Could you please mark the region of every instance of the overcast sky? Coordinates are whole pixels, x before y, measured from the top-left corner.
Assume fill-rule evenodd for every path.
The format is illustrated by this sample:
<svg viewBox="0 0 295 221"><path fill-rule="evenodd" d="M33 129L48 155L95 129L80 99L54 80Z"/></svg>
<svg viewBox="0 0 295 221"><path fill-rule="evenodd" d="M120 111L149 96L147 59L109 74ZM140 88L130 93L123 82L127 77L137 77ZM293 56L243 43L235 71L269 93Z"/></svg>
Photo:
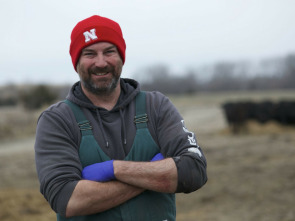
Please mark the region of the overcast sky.
<svg viewBox="0 0 295 221"><path fill-rule="evenodd" d="M289 0L150 0L42 0L0 0L0 24L1 30L0 49L0 84L13 83L73 83L79 79L72 66L69 54L70 35L73 28L78 21L95 14L111 18L120 24L127 45L126 56L126 62L123 69L123 77L134 77L136 72L147 66L155 64L164 64L169 65L170 69L180 72L192 68L220 61L255 60L277 56L284 56L291 53L295 53L295 0Z"/></svg>

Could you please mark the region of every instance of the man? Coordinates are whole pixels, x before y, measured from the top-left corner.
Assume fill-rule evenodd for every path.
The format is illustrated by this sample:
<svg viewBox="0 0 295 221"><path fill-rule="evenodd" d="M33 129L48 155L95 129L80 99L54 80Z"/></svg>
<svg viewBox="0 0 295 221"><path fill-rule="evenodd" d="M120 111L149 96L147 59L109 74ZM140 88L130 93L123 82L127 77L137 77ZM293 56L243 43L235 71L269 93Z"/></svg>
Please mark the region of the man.
<svg viewBox="0 0 295 221"><path fill-rule="evenodd" d="M182 192L187 193L197 190L207 182L206 167L206 160L201 149L197 144L194 134L185 128L183 119L167 97L158 92L141 92L138 83L134 80L120 78L123 65L125 61L125 51L126 47L120 26L115 22L107 18L99 16L92 16L78 23L74 28L71 35L70 53L74 67L80 77L80 81L73 85L66 100L53 105L43 112L38 121L35 148L36 165L40 183L40 190L57 214L57 220L175 220L176 214L174 193Z"/></svg>

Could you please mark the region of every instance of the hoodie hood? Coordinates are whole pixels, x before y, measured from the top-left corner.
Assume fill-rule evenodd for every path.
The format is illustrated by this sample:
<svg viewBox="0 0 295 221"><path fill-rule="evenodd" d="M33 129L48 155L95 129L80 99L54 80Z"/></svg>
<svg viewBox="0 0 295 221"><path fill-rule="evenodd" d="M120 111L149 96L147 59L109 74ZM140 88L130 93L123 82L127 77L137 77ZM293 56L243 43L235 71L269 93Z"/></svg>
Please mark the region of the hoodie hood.
<svg viewBox="0 0 295 221"><path fill-rule="evenodd" d="M139 83L132 79L124 79L120 79L121 92L118 100L116 104L113 109L109 111L103 108L95 106L88 98L83 92L80 81L74 84L71 89L66 99L67 99L81 107L88 109L96 116L98 125L100 129L103 139L104 139L105 147L108 148L110 143L107 138L108 136L106 135L105 128L102 118L106 115L110 115L110 114L115 112L119 112L121 121L121 126L122 142L124 146L127 144L126 132L126 128L124 114L124 109L130 102L134 100L137 94L139 93L140 89Z"/></svg>

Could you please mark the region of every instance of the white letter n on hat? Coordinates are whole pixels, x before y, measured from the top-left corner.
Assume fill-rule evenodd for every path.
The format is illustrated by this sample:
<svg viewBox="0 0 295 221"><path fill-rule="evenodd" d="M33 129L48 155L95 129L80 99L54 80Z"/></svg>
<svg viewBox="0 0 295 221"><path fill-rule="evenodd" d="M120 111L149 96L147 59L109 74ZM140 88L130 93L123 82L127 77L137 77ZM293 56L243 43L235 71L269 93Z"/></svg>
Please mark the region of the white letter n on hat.
<svg viewBox="0 0 295 221"><path fill-rule="evenodd" d="M92 29L89 31L87 31L82 34L85 36L85 43L89 42L90 40L94 40L98 38L96 35L96 29Z"/></svg>

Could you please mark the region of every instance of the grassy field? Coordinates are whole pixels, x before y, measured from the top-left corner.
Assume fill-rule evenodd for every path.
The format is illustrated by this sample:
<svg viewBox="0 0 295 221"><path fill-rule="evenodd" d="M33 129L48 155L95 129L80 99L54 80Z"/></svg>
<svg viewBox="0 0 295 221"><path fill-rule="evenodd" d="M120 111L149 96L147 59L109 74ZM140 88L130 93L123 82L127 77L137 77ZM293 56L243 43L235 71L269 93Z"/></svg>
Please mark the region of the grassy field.
<svg viewBox="0 0 295 221"><path fill-rule="evenodd" d="M207 93L188 96L174 96L170 98L179 109L185 120L187 128L195 132L199 143L202 147L208 162L208 182L202 189L190 194L177 194L177 221L193 221L197 220L206 221L257 221L288 221L295 220L295 199L294 195L295 189L295 127L283 127L273 122L264 125L260 125L254 122L249 122L247 133L235 135L231 134L224 119L223 113L220 106L223 102L237 100L295 100L295 91L272 91L274 92L220 93ZM1 134L0 153L0 221L31 220L46 221L55 220L55 215L40 193L35 170L34 155L34 131L39 111L33 113L24 112L17 108L11 109L1 109L0 129Z"/></svg>

